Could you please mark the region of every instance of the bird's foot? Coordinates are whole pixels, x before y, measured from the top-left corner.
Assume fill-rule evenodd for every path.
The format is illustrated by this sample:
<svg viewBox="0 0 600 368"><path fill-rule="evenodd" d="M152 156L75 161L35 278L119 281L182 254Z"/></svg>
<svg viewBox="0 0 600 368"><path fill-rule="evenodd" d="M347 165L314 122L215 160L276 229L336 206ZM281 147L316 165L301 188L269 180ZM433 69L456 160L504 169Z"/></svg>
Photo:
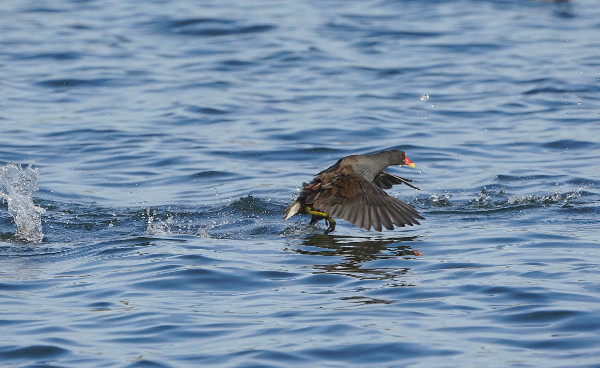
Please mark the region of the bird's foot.
<svg viewBox="0 0 600 368"><path fill-rule="evenodd" d="M329 233L334 231L336 223L334 219L328 214L324 212L318 211L313 210L311 206L305 206L305 212L313 216L317 216L321 218L324 218L327 223L328 223L328 227L326 230L324 234L329 234ZM315 219L311 220L311 224L315 222L317 222L313 220Z"/></svg>
<svg viewBox="0 0 600 368"><path fill-rule="evenodd" d="M329 216L324 219L328 222L328 227L325 232L324 234L326 235L335 230L336 223L334 219L330 216Z"/></svg>

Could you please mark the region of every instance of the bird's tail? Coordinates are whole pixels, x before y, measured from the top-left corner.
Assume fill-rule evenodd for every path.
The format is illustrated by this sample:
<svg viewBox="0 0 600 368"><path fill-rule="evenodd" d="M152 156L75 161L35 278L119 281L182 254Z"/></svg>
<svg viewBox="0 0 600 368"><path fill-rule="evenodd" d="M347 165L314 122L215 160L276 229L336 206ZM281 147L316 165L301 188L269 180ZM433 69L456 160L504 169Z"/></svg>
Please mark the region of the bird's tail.
<svg viewBox="0 0 600 368"><path fill-rule="evenodd" d="M289 206L285 209L283 221L285 221L296 214L301 210L301 206L300 202L296 201Z"/></svg>

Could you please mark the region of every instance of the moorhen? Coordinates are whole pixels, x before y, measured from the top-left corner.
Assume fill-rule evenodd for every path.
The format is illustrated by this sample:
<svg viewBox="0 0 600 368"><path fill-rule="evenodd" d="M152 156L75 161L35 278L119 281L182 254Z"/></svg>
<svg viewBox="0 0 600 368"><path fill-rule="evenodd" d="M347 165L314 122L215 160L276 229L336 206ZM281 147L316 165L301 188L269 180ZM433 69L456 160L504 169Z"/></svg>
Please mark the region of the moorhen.
<svg viewBox="0 0 600 368"><path fill-rule="evenodd" d="M378 231L382 231L382 226L389 230L393 230L394 225L400 226L420 224L416 219L424 219L412 206L386 193L383 189L389 189L396 184L404 184L415 189L420 189L409 183L413 181L383 171L390 165L407 165L414 168L414 163L408 159L403 151L397 150L391 150L367 155L351 155L340 159L337 163L321 172L309 183L303 183L303 188L298 198L289 206L285 210L284 221L297 214L312 214L311 226L323 218L328 224L325 234L334 231L336 223L332 216L340 217L359 227L368 230L372 227Z"/></svg>

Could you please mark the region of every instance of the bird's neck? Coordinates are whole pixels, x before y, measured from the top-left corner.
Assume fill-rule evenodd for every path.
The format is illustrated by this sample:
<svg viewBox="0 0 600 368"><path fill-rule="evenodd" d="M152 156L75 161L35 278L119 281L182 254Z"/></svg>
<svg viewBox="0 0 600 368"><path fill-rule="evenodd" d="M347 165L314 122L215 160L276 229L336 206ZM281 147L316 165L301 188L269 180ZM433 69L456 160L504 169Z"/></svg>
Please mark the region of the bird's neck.
<svg viewBox="0 0 600 368"><path fill-rule="evenodd" d="M369 182L372 182L377 175L390 165L388 161L380 156L386 152L383 153L365 156L356 162L352 164L354 171L365 179Z"/></svg>

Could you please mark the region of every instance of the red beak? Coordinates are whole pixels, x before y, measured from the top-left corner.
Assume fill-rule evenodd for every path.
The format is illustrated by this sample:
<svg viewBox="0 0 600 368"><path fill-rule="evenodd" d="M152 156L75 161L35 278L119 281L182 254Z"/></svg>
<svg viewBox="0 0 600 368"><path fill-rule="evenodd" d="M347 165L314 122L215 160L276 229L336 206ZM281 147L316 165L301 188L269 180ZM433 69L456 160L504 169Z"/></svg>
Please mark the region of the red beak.
<svg viewBox="0 0 600 368"><path fill-rule="evenodd" d="M411 168L415 168L415 164L409 159L405 156L404 164L405 164L411 167Z"/></svg>

